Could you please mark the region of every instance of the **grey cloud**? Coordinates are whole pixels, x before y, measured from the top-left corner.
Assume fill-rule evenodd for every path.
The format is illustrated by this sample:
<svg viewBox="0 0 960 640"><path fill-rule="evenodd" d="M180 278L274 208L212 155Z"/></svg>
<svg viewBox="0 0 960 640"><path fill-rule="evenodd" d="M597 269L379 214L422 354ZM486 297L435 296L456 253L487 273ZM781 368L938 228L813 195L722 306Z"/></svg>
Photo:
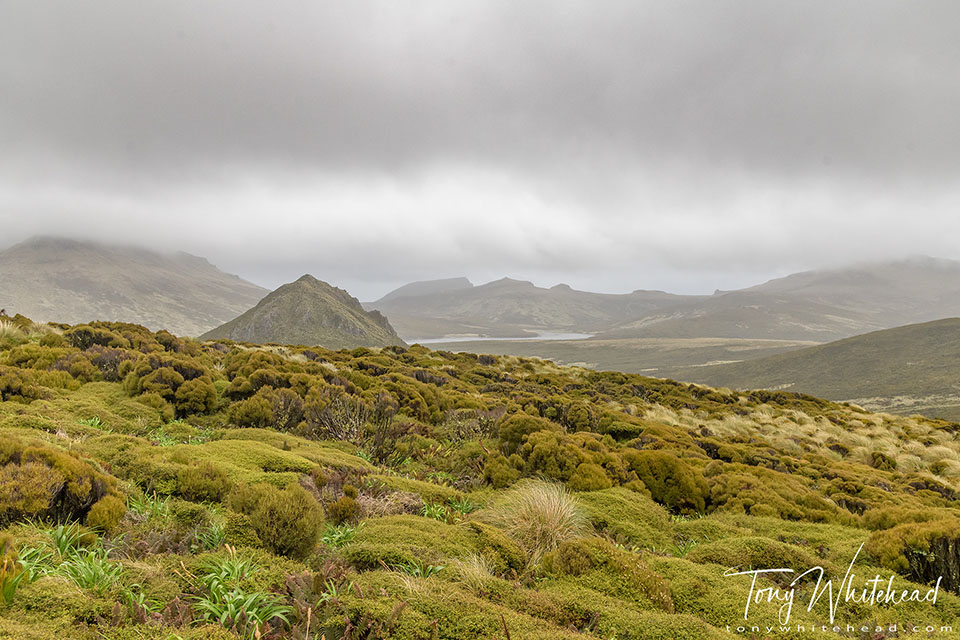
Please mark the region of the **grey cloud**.
<svg viewBox="0 0 960 640"><path fill-rule="evenodd" d="M952 78L960 51L954 28L960 9L955 3L749 2L609 3L532 2L390 3L116 2L76 3L7 3L3 23L3 79L9 90L2 112L6 144L27 151L37 146L109 163L140 163L152 170L199 163L286 162L336 169L414 166L456 158L498 163L544 165L624 158L688 164L726 163L759 171L821 170L826 161L835 170L928 172L956 169L960 147L953 119L960 102L960 88Z"/></svg>
<svg viewBox="0 0 960 640"><path fill-rule="evenodd" d="M842 259L925 252L960 257L944 238L958 233L956 176L960 161L960 84L954 79L960 51L955 32L960 6L949 1L807 2L730 1L670 2L296 2L114 0L95 3L0 2L0 217L11 240L51 230L164 243L213 256L246 275L273 285L311 265L366 287L395 278L504 273L626 289L663 283L706 289Z"/></svg>

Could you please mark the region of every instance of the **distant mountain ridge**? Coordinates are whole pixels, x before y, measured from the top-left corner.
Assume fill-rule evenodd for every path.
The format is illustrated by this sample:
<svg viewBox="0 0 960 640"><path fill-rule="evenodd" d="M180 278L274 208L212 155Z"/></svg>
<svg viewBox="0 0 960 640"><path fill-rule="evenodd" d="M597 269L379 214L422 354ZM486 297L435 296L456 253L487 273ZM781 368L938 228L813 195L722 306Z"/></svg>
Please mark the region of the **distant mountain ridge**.
<svg viewBox="0 0 960 640"><path fill-rule="evenodd" d="M529 336L541 332L572 332L596 334L597 340L724 338L827 342L871 331L960 315L960 262L920 257L909 259L798 273L740 290L720 291L708 296L677 295L656 291L637 291L627 294L601 294L575 290L564 284L545 289L528 282L508 278L476 286L445 286L450 281L422 282L404 286L365 307L384 311L391 317L400 334L412 338L436 338L469 334L499 337Z"/></svg>
<svg viewBox="0 0 960 640"><path fill-rule="evenodd" d="M29 239L0 252L0 306L10 313L21 313L38 321L80 323L95 320L111 320L138 323L155 330L166 329L180 335L197 335L229 319L258 302L269 290L219 270L205 259L185 253L162 253L146 249L44 236Z"/></svg>
<svg viewBox="0 0 960 640"><path fill-rule="evenodd" d="M440 337L447 335L482 335L508 337L534 335L540 331L590 333L602 330L640 316L699 296L681 296L658 291L637 291L627 294L604 294L576 290L563 283L547 289L527 281L504 278L481 285L452 287L430 286L430 282L407 285L388 294L379 300L365 305L369 309L378 309L388 315L400 334L412 338Z"/></svg>
<svg viewBox="0 0 960 640"><path fill-rule="evenodd" d="M404 344L386 318L377 311L365 311L358 300L342 289L334 287L307 274L295 281L284 285L269 294L254 307L228 322L204 334L201 339L228 339L242 342L295 344L309 346L320 346L330 349L364 347L379 347Z"/></svg>
<svg viewBox="0 0 960 640"><path fill-rule="evenodd" d="M390 292L381 298L374 304L388 302L399 298L429 295L449 292L472 288L474 285L470 280L464 277L451 278L430 280L413 282L402 286Z"/></svg>

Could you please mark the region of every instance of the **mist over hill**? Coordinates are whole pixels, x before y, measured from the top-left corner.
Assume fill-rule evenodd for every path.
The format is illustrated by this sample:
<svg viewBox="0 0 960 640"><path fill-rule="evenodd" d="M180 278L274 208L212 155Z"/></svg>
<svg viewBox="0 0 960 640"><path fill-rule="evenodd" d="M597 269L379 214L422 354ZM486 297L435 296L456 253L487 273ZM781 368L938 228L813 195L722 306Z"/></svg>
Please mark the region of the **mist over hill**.
<svg viewBox="0 0 960 640"><path fill-rule="evenodd" d="M78 323L96 320L124 321L142 324L153 329L166 329L182 335L197 335L226 321L257 303L269 290L218 269L203 258L183 253L161 253L141 247L130 247L39 235L0 252L0 306L11 314L20 313L40 321Z"/></svg>
<svg viewBox="0 0 960 640"><path fill-rule="evenodd" d="M630 322L605 333L607 338L708 337L830 341L884 328L960 315L960 262L926 257L799 273L741 290L718 293L704 300L693 301L668 313L654 314Z"/></svg>

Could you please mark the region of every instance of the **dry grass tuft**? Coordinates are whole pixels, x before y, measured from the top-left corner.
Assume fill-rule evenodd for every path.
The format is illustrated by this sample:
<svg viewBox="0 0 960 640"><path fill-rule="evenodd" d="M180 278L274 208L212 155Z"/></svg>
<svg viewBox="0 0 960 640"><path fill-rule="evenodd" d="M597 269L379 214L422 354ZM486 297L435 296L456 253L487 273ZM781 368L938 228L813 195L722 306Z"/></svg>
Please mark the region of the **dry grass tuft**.
<svg viewBox="0 0 960 640"><path fill-rule="evenodd" d="M535 480L518 483L510 490L484 515L490 522L503 530L525 550L531 567L538 564L543 555L557 548L560 543L586 534L589 530L589 523L573 496L561 485Z"/></svg>
<svg viewBox="0 0 960 640"><path fill-rule="evenodd" d="M495 571L491 564L484 558L478 554L473 554L462 559L454 560L451 564L451 569L458 579L461 584L476 594L483 591L487 582L491 577L495 577Z"/></svg>
<svg viewBox="0 0 960 640"><path fill-rule="evenodd" d="M21 339L25 337L25 334L19 326L8 320L0 320L0 340L9 339Z"/></svg>
<svg viewBox="0 0 960 640"><path fill-rule="evenodd" d="M30 337L40 337L53 334L59 335L63 335L64 331L63 330L48 323L32 323L27 332Z"/></svg>

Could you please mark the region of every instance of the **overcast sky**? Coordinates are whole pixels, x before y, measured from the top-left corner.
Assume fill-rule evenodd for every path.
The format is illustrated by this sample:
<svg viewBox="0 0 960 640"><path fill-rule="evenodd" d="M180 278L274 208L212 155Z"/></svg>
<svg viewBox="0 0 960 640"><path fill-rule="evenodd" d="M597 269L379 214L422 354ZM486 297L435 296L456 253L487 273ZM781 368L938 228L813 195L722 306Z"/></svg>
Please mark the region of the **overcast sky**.
<svg viewBox="0 0 960 640"><path fill-rule="evenodd" d="M0 1L0 249L40 232L183 249L271 288L309 272L369 300L408 280L466 275L476 282L507 276L602 291L656 288L692 293L735 288L801 269L921 253L960 259L960 2L675 1L342 2L206 0Z"/></svg>

